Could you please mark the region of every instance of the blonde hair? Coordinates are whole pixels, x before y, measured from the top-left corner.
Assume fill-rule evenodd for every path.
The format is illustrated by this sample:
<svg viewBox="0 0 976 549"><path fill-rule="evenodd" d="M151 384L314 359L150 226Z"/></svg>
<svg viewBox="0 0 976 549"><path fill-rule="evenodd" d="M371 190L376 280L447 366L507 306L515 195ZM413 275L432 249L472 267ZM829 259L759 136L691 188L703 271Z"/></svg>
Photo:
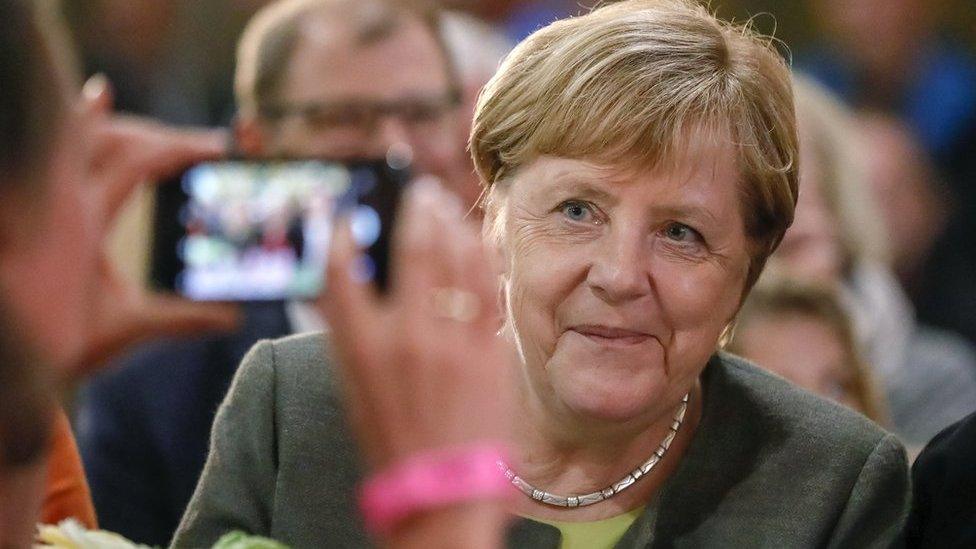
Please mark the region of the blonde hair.
<svg viewBox="0 0 976 549"><path fill-rule="evenodd" d="M689 0L629 0L606 4L585 15L558 21L534 33L514 49L479 97L470 144L474 162L485 189L483 205L492 217L496 190L521 167L540 155L554 155L651 169L676 160L694 140L723 130L738 148L745 228L754 249L747 286L751 286L792 221L797 193L797 141L789 67L769 42L745 27L719 21L706 8Z"/></svg>
<svg viewBox="0 0 976 549"><path fill-rule="evenodd" d="M863 352L855 336L851 316L836 293L829 288L792 279L775 277L771 280L764 276L749 295L737 317L736 330L740 333L751 323L786 316L808 317L823 322L837 334L845 353L845 362L851 381L849 389L861 412L870 419L882 425L887 423L887 410L871 370L863 356ZM728 348L733 353L745 355L740 337L733 336Z"/></svg>
<svg viewBox="0 0 976 549"><path fill-rule="evenodd" d="M849 269L854 264L866 260L888 265L889 255L882 218L868 184L866 161L854 114L830 92L806 76L796 74L793 78L800 140L807 140L806 146L813 155L804 161L815 163L821 172L818 180L820 191L831 214L835 217L845 269Z"/></svg>

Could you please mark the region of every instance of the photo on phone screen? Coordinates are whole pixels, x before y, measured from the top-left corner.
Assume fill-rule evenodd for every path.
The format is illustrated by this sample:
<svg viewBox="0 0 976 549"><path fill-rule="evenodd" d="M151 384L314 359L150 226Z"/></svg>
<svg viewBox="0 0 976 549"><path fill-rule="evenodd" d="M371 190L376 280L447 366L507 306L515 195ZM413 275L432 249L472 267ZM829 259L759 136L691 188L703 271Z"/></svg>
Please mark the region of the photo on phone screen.
<svg viewBox="0 0 976 549"><path fill-rule="evenodd" d="M258 161L238 161L205 162L189 168L179 179L185 200L177 210L177 218L181 231L175 246L176 268L172 288L187 297L197 300L252 301L313 298L322 291L326 264L333 232L338 219L349 220L355 240L365 252L363 270L382 288L386 285L388 274L389 234L407 175L382 161L342 163L318 160Z"/></svg>

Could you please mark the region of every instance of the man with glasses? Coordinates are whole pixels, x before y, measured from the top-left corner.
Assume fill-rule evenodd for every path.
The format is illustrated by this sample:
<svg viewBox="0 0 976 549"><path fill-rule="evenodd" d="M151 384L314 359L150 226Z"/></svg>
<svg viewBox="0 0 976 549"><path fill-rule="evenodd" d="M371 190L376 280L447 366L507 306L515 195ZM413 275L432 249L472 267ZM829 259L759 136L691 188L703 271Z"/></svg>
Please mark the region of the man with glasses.
<svg viewBox="0 0 976 549"><path fill-rule="evenodd" d="M238 107L234 133L237 148L248 157L383 158L391 149L412 157L412 171L437 176L470 204L479 192L463 139L472 114L460 107L462 89L442 38L439 13L392 0L284 0L267 5L249 24L240 43L235 88ZM161 342L141 349L87 387L80 401L78 435L101 526L150 545L167 545L190 498L206 458L211 422L242 356L256 340L322 328L318 316L301 304L247 304L243 329L231 336Z"/></svg>
<svg viewBox="0 0 976 549"><path fill-rule="evenodd" d="M438 13L376 1L359 2L338 0L291 0L274 4L257 15L246 30L239 47L235 90L239 108L235 131L239 148L251 156L309 156L333 158L383 157L391 147L398 147L412 156L414 170L449 180L455 173L460 149L454 128L458 121L461 88L442 38Z"/></svg>

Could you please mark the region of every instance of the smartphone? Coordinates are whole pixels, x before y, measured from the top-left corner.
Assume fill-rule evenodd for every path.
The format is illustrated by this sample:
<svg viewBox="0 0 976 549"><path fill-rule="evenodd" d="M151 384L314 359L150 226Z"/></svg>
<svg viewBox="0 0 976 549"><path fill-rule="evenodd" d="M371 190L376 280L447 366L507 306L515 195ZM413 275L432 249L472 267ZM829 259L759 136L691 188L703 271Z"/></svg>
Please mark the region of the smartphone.
<svg viewBox="0 0 976 549"><path fill-rule="evenodd" d="M193 300L254 301L309 299L321 293L331 240L337 222L350 222L354 239L363 250L361 270L382 289L388 284L390 237L399 201L408 180L407 169L394 167L384 160L344 162L309 159L265 161L233 160L203 163L190 167L178 178L182 199L174 209L177 236L171 246L171 279L164 285Z"/></svg>

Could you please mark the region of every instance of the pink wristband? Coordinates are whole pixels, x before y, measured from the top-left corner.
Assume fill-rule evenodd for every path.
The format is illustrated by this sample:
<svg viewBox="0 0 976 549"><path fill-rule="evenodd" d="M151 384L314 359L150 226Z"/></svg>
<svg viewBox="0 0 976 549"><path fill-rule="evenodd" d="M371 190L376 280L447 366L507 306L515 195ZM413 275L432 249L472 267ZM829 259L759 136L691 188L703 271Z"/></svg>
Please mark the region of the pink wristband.
<svg viewBox="0 0 976 549"><path fill-rule="evenodd" d="M382 535L390 533L403 520L419 512L462 502L490 499L504 499L514 493L499 464L506 457L498 444L477 443L457 448L435 450L416 454L369 478L361 485L359 499L361 512L368 529Z"/></svg>

